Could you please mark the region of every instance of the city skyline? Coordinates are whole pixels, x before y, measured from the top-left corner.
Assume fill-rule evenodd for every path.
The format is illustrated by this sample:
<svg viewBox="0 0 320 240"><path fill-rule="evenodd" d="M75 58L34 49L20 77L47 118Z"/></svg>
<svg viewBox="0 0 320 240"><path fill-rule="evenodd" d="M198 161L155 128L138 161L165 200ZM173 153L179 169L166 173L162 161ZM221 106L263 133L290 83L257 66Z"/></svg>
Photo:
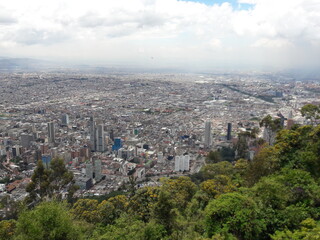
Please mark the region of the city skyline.
<svg viewBox="0 0 320 240"><path fill-rule="evenodd" d="M319 29L320 23L320 3L315 0L274 1L266 0L211 1L207 0L182 1L172 0L142 0L109 2L97 1L40 1L36 0L28 1L15 0L0 4L0 57L34 58L65 63L104 65L139 66L149 68L173 68L197 70L219 69L224 70L261 69L265 70L300 69L315 69L319 67L320 41Z"/></svg>

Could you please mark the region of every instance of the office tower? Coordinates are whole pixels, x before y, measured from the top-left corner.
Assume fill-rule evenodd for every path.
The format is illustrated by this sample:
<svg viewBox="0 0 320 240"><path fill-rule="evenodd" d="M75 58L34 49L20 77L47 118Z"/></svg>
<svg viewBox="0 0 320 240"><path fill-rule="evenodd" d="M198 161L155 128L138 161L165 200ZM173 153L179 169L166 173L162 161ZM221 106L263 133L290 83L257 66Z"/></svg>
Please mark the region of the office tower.
<svg viewBox="0 0 320 240"><path fill-rule="evenodd" d="M104 130L104 126L105 125L102 124L98 125L98 126L96 130L96 138L97 136L96 143L96 149L97 147L96 151L100 152L104 152L105 150L105 145Z"/></svg>
<svg viewBox="0 0 320 240"><path fill-rule="evenodd" d="M114 145L112 147L112 151L118 151L122 146L122 142L121 138L115 138L114 141Z"/></svg>
<svg viewBox="0 0 320 240"><path fill-rule="evenodd" d="M86 166L86 177L89 178L93 179L93 167L92 163L87 163Z"/></svg>
<svg viewBox="0 0 320 240"><path fill-rule="evenodd" d="M100 181L102 178L102 171L101 164L101 160L97 159L94 162L94 169L95 179L96 181Z"/></svg>
<svg viewBox="0 0 320 240"><path fill-rule="evenodd" d="M228 123L227 128L227 139L228 141L231 140L232 136L231 137L232 125L231 123Z"/></svg>
<svg viewBox="0 0 320 240"><path fill-rule="evenodd" d="M69 122L69 118L68 114L63 114L61 120L61 125L64 126L68 126Z"/></svg>
<svg viewBox="0 0 320 240"><path fill-rule="evenodd" d="M205 124L204 140L204 144L205 148L210 148L211 146L212 139L211 128L211 123L210 121L206 121Z"/></svg>
<svg viewBox="0 0 320 240"><path fill-rule="evenodd" d="M90 117L89 125L90 139L90 143L91 151L96 151L97 149L97 139L96 134L97 136L96 131L96 125L93 117Z"/></svg>
<svg viewBox="0 0 320 240"><path fill-rule="evenodd" d="M50 122L47 124L48 132L48 139L49 143L54 143L55 141L55 135L54 126L54 122Z"/></svg>

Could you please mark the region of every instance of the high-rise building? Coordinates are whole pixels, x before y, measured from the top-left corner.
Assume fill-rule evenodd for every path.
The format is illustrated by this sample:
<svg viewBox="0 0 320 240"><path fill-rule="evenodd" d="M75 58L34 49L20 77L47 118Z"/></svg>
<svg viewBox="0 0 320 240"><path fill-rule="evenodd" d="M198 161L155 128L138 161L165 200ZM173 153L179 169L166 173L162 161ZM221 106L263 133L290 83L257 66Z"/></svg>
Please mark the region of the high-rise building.
<svg viewBox="0 0 320 240"><path fill-rule="evenodd" d="M68 114L63 114L61 118L61 125L63 126L67 126L69 123L69 118Z"/></svg>
<svg viewBox="0 0 320 240"><path fill-rule="evenodd" d="M104 130L104 126L105 125L101 124L97 126L96 131L96 147L97 145L96 151L100 152L104 152L105 150L105 141Z"/></svg>
<svg viewBox="0 0 320 240"><path fill-rule="evenodd" d="M189 171L190 165L190 156L188 155L183 155L179 156L176 156L175 159L175 170L176 172L183 171Z"/></svg>
<svg viewBox="0 0 320 240"><path fill-rule="evenodd" d="M231 134L232 128L232 124L230 123L228 123L227 128L227 140L230 141L232 137Z"/></svg>
<svg viewBox="0 0 320 240"><path fill-rule="evenodd" d="M50 122L47 124L48 132L48 139L49 143L54 143L55 141L55 135L54 126L54 122Z"/></svg>
<svg viewBox="0 0 320 240"><path fill-rule="evenodd" d="M93 179L93 167L92 163L87 163L86 166L86 177L89 178Z"/></svg>
<svg viewBox="0 0 320 240"><path fill-rule="evenodd" d="M97 159L94 162L94 169L95 179L96 181L100 181L102 178L102 173L101 160Z"/></svg>
<svg viewBox="0 0 320 240"><path fill-rule="evenodd" d="M122 146L122 142L121 138L115 138L114 141L114 145L112 147L112 151L118 151Z"/></svg>
<svg viewBox="0 0 320 240"><path fill-rule="evenodd" d="M90 139L90 143L91 151L96 151L97 149L97 139L96 134L97 136L96 129L96 124L93 117L90 117L89 125Z"/></svg>
<svg viewBox="0 0 320 240"><path fill-rule="evenodd" d="M204 142L205 148L210 148L211 146L212 140L211 127L211 123L210 121L206 121L205 124L204 138Z"/></svg>

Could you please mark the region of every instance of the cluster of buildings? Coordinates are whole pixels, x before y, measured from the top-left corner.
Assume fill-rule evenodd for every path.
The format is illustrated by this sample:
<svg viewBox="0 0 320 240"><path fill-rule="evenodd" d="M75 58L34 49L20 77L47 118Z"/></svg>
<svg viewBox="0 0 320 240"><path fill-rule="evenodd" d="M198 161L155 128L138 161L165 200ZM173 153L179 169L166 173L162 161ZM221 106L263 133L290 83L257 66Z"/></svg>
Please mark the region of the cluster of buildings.
<svg viewBox="0 0 320 240"><path fill-rule="evenodd" d="M76 182L80 186L79 195L102 195L118 189L132 176L139 182L148 185L157 184L156 179L163 176L174 176L198 172L204 163L206 154L210 151L224 147L233 148L237 141L237 134L242 131L247 131L259 126L259 120L268 114L278 118L280 112L286 126L305 122L298 111L305 103L319 103L319 81L300 82L282 75L245 73L237 74L210 74L206 75L186 74L112 74L107 75L67 73L15 73L9 74L1 73L0 78L0 177L2 184L3 194L9 190L7 186L19 180L29 181L37 162L41 160L48 169L53 158L62 158L69 170L73 172ZM17 182L15 189L22 189ZM19 196L26 194L19 192ZM250 153L252 158L255 152Z"/></svg>

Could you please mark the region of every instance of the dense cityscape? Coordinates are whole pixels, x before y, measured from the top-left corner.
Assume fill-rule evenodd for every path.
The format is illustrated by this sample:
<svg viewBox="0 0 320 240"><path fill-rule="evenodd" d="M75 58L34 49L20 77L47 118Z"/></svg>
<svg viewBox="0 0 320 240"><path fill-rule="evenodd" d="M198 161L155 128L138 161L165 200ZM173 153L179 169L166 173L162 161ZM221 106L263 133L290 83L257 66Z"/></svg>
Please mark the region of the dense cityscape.
<svg viewBox="0 0 320 240"><path fill-rule="evenodd" d="M1 73L0 138L1 168L1 196L9 195L13 200L23 200L28 194L24 188L31 180L37 161L41 161L48 168L52 159L61 157L67 167L74 175L76 184L80 187L75 196L101 196L122 188L129 180L130 176L136 180L136 188L143 186L156 186L160 177L187 175L199 172L209 152L224 149L231 151L232 159L239 159L238 140L239 133L259 128L259 136L268 142L268 134L258 123L267 115L281 119L284 127L289 129L294 123L307 124L306 119L301 116L300 109L304 104L320 104L320 81L312 80L299 81L286 75L265 73L195 74L164 74L148 73L144 74L130 73L95 74L57 73L28 72L30 73ZM254 145L249 145L244 156L251 161L259 149Z"/></svg>

